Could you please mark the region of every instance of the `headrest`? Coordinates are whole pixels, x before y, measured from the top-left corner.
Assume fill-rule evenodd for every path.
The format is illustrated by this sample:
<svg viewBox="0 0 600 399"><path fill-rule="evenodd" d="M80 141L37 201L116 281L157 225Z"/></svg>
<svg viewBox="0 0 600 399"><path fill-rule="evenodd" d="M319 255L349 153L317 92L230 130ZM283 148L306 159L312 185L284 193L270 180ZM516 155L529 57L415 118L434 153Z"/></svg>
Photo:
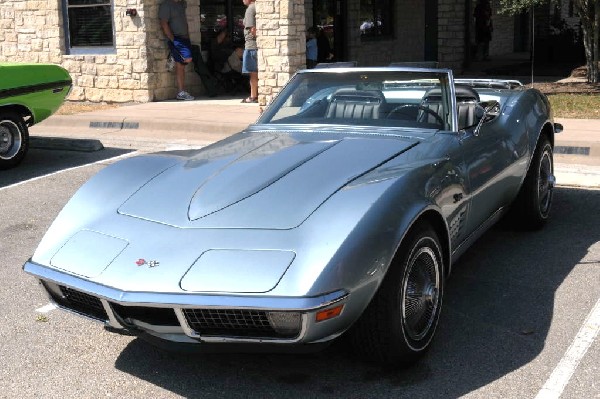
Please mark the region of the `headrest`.
<svg viewBox="0 0 600 399"><path fill-rule="evenodd" d="M455 85L455 93L457 102L474 101L479 102L480 100L479 94L475 91L472 87L463 85ZM438 87L428 90L423 97L423 100L428 101L441 101L441 88Z"/></svg>
<svg viewBox="0 0 600 399"><path fill-rule="evenodd" d="M345 89L340 89L333 93L331 101L346 101L350 102L373 103L381 103L385 101L385 98L382 92L377 90L359 90L344 88Z"/></svg>

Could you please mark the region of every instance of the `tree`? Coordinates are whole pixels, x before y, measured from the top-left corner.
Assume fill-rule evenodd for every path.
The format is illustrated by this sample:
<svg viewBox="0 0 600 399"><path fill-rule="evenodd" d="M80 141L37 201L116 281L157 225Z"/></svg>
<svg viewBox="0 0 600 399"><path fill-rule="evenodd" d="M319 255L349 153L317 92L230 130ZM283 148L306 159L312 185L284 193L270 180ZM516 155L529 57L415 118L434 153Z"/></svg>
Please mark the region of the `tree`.
<svg viewBox="0 0 600 399"><path fill-rule="evenodd" d="M581 21L582 32L586 58L587 74L587 81L590 83L596 83L600 82L599 60L600 56L600 0L574 0L574 7ZM545 3L554 2L557 0L500 0L501 8L500 12L513 15L525 11L531 7Z"/></svg>

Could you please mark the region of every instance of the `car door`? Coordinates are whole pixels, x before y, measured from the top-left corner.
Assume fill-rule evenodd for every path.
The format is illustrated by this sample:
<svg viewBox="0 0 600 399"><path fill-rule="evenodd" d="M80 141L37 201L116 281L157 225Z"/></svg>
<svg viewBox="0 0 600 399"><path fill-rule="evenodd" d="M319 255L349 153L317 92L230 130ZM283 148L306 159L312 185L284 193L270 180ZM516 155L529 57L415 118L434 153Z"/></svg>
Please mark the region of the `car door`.
<svg viewBox="0 0 600 399"><path fill-rule="evenodd" d="M467 225L467 230L471 232L475 230L484 223L501 208L508 206L519 188L526 164L526 142L523 135L513 134L499 124L495 119L483 125L479 133L473 128L459 132L466 171L466 176L470 199L469 219Z"/></svg>

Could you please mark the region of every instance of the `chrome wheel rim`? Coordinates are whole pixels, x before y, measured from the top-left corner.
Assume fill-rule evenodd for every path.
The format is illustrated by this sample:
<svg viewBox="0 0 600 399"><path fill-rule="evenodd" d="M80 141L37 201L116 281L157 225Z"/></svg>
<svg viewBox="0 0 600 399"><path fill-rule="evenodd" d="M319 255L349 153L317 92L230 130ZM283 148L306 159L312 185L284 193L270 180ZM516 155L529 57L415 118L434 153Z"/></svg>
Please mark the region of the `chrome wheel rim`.
<svg viewBox="0 0 600 399"><path fill-rule="evenodd" d="M539 209L542 216L547 218L551 204L555 178L554 179L553 173L552 160L550 152L545 150L540 161L538 177L538 193Z"/></svg>
<svg viewBox="0 0 600 399"><path fill-rule="evenodd" d="M411 340L418 341L424 338L429 332L434 323L439 304L440 296L440 266L433 249L429 247L421 247L411 259L404 282L404 295L402 299L402 313L406 334Z"/></svg>
<svg viewBox="0 0 600 399"><path fill-rule="evenodd" d="M12 159L18 152L21 146L22 138L20 130L16 123L12 121L8 120L0 121L0 159Z"/></svg>

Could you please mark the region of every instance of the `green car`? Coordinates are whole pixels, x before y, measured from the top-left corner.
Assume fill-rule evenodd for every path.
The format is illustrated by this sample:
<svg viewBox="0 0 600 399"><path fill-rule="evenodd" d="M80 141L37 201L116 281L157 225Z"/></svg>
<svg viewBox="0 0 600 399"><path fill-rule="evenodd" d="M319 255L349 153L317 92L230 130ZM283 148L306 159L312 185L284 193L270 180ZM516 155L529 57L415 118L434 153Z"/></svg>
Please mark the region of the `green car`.
<svg viewBox="0 0 600 399"><path fill-rule="evenodd" d="M68 72L58 65L43 64L0 63L0 170L14 167L22 161L29 147L29 136L28 127L49 117L60 107L69 92L72 85L72 80Z"/></svg>

